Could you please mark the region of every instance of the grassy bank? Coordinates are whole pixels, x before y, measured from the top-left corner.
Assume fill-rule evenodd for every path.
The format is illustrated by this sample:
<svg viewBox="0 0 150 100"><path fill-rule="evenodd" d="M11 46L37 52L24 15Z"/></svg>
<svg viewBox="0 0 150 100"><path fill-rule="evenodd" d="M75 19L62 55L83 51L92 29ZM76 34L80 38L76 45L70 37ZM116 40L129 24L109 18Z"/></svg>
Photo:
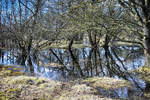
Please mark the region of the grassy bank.
<svg viewBox="0 0 150 100"><path fill-rule="evenodd" d="M104 77L103 78L97 77L82 79L77 79L73 81L64 82L56 81L48 79L41 77L36 77L26 76L21 72L19 76L19 71L19 70L16 69L15 73L12 71L8 71L8 67L10 70L10 66L4 67L1 66L1 69L0 74L1 72L0 79L0 100L119 100L118 98L114 97L111 96L111 93L107 92L110 90L126 87L131 88L129 82L124 80L116 79L112 78ZM104 90L106 91L99 91L100 88ZM15 74L17 72L18 70L18 73L16 74Z"/></svg>

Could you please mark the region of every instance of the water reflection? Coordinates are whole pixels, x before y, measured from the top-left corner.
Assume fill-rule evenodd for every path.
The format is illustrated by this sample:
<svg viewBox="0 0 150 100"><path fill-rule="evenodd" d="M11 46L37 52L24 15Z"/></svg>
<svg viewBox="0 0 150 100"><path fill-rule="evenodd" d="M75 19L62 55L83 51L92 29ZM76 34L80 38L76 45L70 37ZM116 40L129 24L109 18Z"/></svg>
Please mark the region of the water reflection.
<svg viewBox="0 0 150 100"><path fill-rule="evenodd" d="M146 88L150 85L143 80L138 79L137 77L127 72L129 71L137 68L140 66L144 65L145 61L143 54L143 50L139 47L131 47L115 46L117 47L112 47L92 48L86 48L72 49L72 51L68 51L67 49L52 49L35 52L37 53L32 57L28 57L32 60L28 60L33 64L31 66L26 58L26 60L17 52L13 52L17 50L0 50L0 63L5 64L20 64L24 60L25 64L25 68L24 72L28 73L28 75L41 76L53 79L54 80L59 80L64 81L76 78L83 77L102 76L106 76L128 80L132 82L133 88L132 90L128 90L127 88L123 88L115 90L113 90L113 93L117 93L117 97L125 98L129 96L129 95L142 96L144 89L146 92Z"/></svg>

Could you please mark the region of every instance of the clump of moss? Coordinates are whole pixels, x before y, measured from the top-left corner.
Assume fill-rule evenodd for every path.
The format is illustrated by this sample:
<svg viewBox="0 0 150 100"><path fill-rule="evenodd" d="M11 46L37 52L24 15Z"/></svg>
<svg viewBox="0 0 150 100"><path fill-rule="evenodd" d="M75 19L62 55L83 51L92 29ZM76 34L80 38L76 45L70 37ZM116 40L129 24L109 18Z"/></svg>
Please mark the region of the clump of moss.
<svg viewBox="0 0 150 100"><path fill-rule="evenodd" d="M130 89L131 86L129 82L125 80L115 79L116 78L102 77L96 77L92 78L88 78L82 81L82 82L87 84L88 85L93 87L96 88L100 87L106 89L115 89L125 87L129 87Z"/></svg>

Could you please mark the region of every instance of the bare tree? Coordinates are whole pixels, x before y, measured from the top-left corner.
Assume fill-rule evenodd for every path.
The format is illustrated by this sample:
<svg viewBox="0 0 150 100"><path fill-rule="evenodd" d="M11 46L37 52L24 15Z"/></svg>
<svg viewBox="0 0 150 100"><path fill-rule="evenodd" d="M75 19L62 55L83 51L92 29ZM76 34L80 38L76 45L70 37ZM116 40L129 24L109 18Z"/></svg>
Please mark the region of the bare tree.
<svg viewBox="0 0 150 100"><path fill-rule="evenodd" d="M144 43L145 48L144 51L145 49L146 62L146 66L150 66L150 1L148 0L118 0L118 1L120 4L122 6L130 11L137 20L143 27L144 39L143 43Z"/></svg>

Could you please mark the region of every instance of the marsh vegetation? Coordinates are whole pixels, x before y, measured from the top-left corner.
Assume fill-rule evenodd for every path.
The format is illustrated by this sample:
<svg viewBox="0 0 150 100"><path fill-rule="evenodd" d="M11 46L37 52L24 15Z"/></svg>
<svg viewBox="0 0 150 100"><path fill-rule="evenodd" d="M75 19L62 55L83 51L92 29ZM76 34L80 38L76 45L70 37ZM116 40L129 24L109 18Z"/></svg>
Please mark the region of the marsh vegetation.
<svg viewBox="0 0 150 100"><path fill-rule="evenodd" d="M146 0L70 0L0 0L0 81L0 99L5 100L16 100L20 99L27 100L118 100L122 99L137 100L145 100L150 99L150 23L150 1Z"/></svg>

